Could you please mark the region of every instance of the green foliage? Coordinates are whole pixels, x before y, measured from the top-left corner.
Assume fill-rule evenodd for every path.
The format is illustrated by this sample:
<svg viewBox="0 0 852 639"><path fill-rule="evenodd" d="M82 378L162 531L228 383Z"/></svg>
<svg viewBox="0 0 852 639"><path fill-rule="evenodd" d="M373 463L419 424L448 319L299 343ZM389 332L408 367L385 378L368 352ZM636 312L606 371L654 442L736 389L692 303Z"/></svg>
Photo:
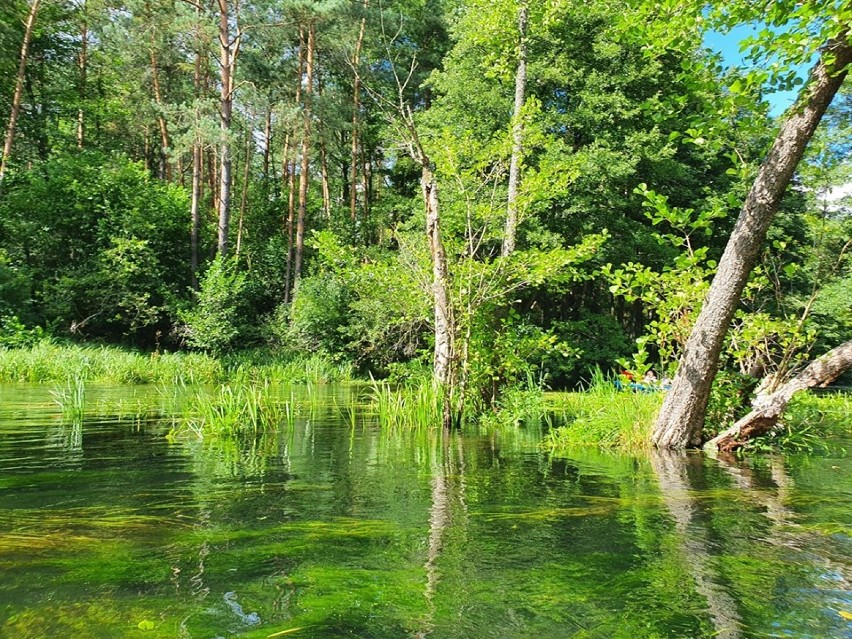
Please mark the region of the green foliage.
<svg viewBox="0 0 852 639"><path fill-rule="evenodd" d="M5 182L0 202L0 227L5 237L0 270L0 284L5 292L14 285L27 301L8 300L9 293L3 292L3 300L27 321L39 325L56 325L59 331L118 339L128 335L153 342L155 332L167 333L175 314L178 301L184 298L189 281L186 224L187 197L180 188L153 180L143 167L120 156L106 156L93 152L53 158L30 171L20 172Z"/></svg>
<svg viewBox="0 0 852 639"><path fill-rule="evenodd" d="M705 417L705 439L710 439L733 424L738 419L749 409L753 391L759 382L757 378L735 371L723 369L716 376L712 386Z"/></svg>
<svg viewBox="0 0 852 639"><path fill-rule="evenodd" d="M85 414L86 404L86 381L83 374L78 374L73 379L68 381L64 386L58 386L51 391L54 401L61 410L65 420L72 423L81 423Z"/></svg>
<svg viewBox="0 0 852 639"><path fill-rule="evenodd" d="M201 280L196 305L181 314L181 318L185 325L183 331L187 344L194 348L219 354L233 349L246 320L241 309L241 294L245 286L246 278L245 274L239 271L235 260L216 256Z"/></svg>
<svg viewBox="0 0 852 639"><path fill-rule="evenodd" d="M298 290L293 303L289 307L289 317L279 320L284 327L285 342L297 351L306 353L319 352L335 355L346 353L348 345L347 333L349 318L350 291L345 285L341 278L330 273L325 275L304 278L300 281Z"/></svg>
<svg viewBox="0 0 852 639"><path fill-rule="evenodd" d="M26 348L34 345L47 339L45 332L41 327L28 328L14 315L0 315L0 347L7 348Z"/></svg>

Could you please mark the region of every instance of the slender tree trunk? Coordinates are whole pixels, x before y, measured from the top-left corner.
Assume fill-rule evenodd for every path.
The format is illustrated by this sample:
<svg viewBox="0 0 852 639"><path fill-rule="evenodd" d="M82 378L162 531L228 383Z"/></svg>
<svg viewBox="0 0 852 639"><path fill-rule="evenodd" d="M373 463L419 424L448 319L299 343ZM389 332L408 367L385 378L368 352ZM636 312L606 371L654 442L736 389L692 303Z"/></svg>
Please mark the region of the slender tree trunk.
<svg viewBox="0 0 852 639"><path fill-rule="evenodd" d="M439 203L437 183L432 170L427 161L422 166L421 186L426 209L426 228L433 268L433 282L432 287L434 306L434 374L437 381L443 386L447 387L451 384L453 339L453 324L450 305L449 280L447 261L441 233Z"/></svg>
<svg viewBox="0 0 852 639"><path fill-rule="evenodd" d="M21 49L18 68L9 121L7 126L2 157L0 161L0 183L3 180L11 154L17 121L19 114L28 57L28 52L40 0L32 0L25 26L25 31Z"/></svg>
<svg viewBox="0 0 852 639"><path fill-rule="evenodd" d="M245 159L239 214L238 221L238 227L235 254L239 258L241 247L244 224L244 218L247 207L250 173L250 167L252 159L252 135L250 129L246 136Z"/></svg>
<svg viewBox="0 0 852 639"><path fill-rule="evenodd" d="M272 135L272 109L271 104L267 109L265 122L264 135L263 164L262 163L263 179L265 184L269 184L270 159Z"/></svg>
<svg viewBox="0 0 852 639"><path fill-rule="evenodd" d="M199 245L200 225L200 207L202 178L202 150L200 145L197 141L193 146L193 151L191 205L191 267L192 287L196 292L198 289Z"/></svg>
<svg viewBox="0 0 852 639"><path fill-rule="evenodd" d="M323 214L326 219L330 219L331 214L330 210L331 206L329 178L328 164L327 159L325 140L320 135L320 154L321 168L322 186L323 208Z"/></svg>
<svg viewBox="0 0 852 639"><path fill-rule="evenodd" d="M525 103L526 81L526 66L527 52L526 45L528 14L527 0L521 0L518 15L519 47L518 67L516 71L514 104L512 130L512 150L510 162L507 204L507 214L505 231L502 249L502 256L508 257L515 249L518 220L518 212L517 201L520 179L520 166L523 149L523 138L524 130L522 118L522 111Z"/></svg>
<svg viewBox="0 0 852 639"><path fill-rule="evenodd" d="M295 209L296 203L295 186L295 158L289 163L287 233L288 247L286 267L284 299L285 303L290 303L292 295L292 269L294 254ZM300 29L299 40L299 47L298 80L296 91L295 102L298 109L301 105L302 82L304 73L305 54L304 31Z"/></svg>
<svg viewBox="0 0 852 639"><path fill-rule="evenodd" d="M299 200L294 264L293 291L297 290L302 268L308 188L309 184L309 164L311 133L311 99L313 88L314 54L315 42L315 24L311 22L308 28L306 59L306 82L304 92L303 127L303 135L301 149L302 154L299 181Z"/></svg>
<svg viewBox="0 0 852 639"><path fill-rule="evenodd" d="M706 407L724 339L740 299L743 290L779 204L808 143L828 106L846 76L846 69L852 59L852 47L845 32L841 38L828 43L822 57L812 71L809 82L783 122L771 149L752 186L719 264L717 272L692 332L686 343L672 387L667 394L652 436L652 441L657 447L677 449L700 444ZM826 54L830 57L830 67L826 62Z"/></svg>
<svg viewBox="0 0 852 639"><path fill-rule="evenodd" d="M359 67L361 51L365 32L366 20L365 14L360 23L360 27L352 61L354 70L352 127L351 138L350 189L349 193L350 201L350 213L352 221L356 221L357 213L357 188L356 188L359 153L360 121L360 102L361 80ZM364 0L363 5L365 12L368 6L369 0Z"/></svg>
<svg viewBox="0 0 852 639"><path fill-rule="evenodd" d="M158 110L157 120L160 137L161 148L160 149L160 160L162 168L160 178L171 182L172 173L170 163L168 159L169 139L168 127L163 112L164 105L162 95L159 79L159 74L158 61L156 53L153 33L152 31L151 42L150 57L152 73L152 83L155 100Z"/></svg>
<svg viewBox="0 0 852 639"><path fill-rule="evenodd" d="M227 256L230 219L230 208L232 177L232 166L230 138L233 102L233 84L239 35L235 41L231 40L230 33L228 0L218 0L220 17L219 31L220 49L220 82L221 86L220 103L220 133L221 137L220 148L219 203L218 238L217 248L222 257Z"/></svg>
<svg viewBox="0 0 852 639"><path fill-rule="evenodd" d="M200 207L202 192L203 154L201 141L197 130L200 125L200 113L196 103L194 118L195 131L192 152L191 220L191 269L192 287L194 291L198 291L199 241L201 223L200 212ZM201 60L202 56L200 42L201 6L196 6L196 46L193 83L195 101L199 100L201 92Z"/></svg>
<svg viewBox="0 0 852 639"><path fill-rule="evenodd" d="M82 150L84 146L84 106L87 96L88 41L89 37L86 10L86 1L82 3L83 21L81 27L81 47L78 57L79 80L78 97L80 101L77 118L77 131L76 135L77 143L77 148Z"/></svg>
<svg viewBox="0 0 852 639"><path fill-rule="evenodd" d="M738 421L730 428L708 442L705 447L709 449L717 449L723 452L731 452L740 448L751 438L771 431L779 421L792 397L800 391L815 387L828 385L852 366L852 339L833 349L811 363L804 371L787 382L774 392L767 395L758 396L752 403L752 411Z"/></svg>

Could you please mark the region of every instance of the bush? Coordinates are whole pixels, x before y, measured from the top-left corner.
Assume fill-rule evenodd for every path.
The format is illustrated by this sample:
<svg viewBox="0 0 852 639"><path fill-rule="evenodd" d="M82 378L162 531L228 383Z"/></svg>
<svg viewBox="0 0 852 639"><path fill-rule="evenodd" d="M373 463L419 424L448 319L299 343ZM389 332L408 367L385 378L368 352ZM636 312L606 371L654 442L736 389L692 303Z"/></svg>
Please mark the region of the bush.
<svg viewBox="0 0 852 639"><path fill-rule="evenodd" d="M194 348L218 354L233 348L240 333L242 313L240 307L241 295L245 285L245 274L238 271L235 260L217 256L211 264L201 280L197 303L193 308L180 314L185 326L182 331L188 345Z"/></svg>
<svg viewBox="0 0 852 639"><path fill-rule="evenodd" d="M120 156L107 156L93 151L52 158L31 170L15 174L5 185L0 202L0 233L3 237L4 252L0 261L0 289L2 310L22 318L25 322L45 326L53 325L79 335L121 340L130 335L139 344L155 342L157 332L167 332L174 320L180 300L186 298L190 281L187 194L179 187L153 180L143 166Z"/></svg>

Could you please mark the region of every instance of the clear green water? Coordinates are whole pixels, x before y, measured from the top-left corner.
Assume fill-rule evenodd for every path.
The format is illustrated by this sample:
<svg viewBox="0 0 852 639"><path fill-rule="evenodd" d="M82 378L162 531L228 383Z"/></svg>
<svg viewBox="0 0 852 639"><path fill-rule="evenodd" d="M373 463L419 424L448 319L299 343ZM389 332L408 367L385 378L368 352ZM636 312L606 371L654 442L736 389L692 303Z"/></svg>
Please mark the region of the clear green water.
<svg viewBox="0 0 852 639"><path fill-rule="evenodd" d="M292 427L239 441L168 440L169 420L156 417L162 396L140 389L89 392L84 424L64 424L45 387L0 387L0 638L266 637L297 628L283 637L450 638L852 637L852 625L840 613L852 611L852 463L846 456L762 458L733 463L691 457L630 457L586 451L557 459L541 453L536 428L501 434L438 435L391 433L377 429L368 416L339 409L351 401L352 390L313 391L312 408L301 411Z"/></svg>

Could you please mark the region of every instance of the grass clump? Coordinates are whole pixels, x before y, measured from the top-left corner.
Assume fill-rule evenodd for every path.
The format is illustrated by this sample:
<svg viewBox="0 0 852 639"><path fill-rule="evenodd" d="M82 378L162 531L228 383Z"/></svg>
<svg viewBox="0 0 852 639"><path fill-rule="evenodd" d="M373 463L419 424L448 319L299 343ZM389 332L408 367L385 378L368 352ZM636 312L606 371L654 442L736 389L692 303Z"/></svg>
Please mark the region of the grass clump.
<svg viewBox="0 0 852 639"><path fill-rule="evenodd" d="M77 375L73 379L69 380L63 385L58 385L51 391L54 401L61 411L64 420L73 423L82 422L85 413L86 399L86 384L83 376Z"/></svg>
<svg viewBox="0 0 852 639"><path fill-rule="evenodd" d="M587 388L579 392L560 393L549 396L550 412L555 421L561 424L550 431L545 439L545 446L553 450L585 446L634 450L647 448L650 444L651 429L662 402L663 393L647 393L619 390L613 380L597 370Z"/></svg>
<svg viewBox="0 0 852 639"><path fill-rule="evenodd" d="M416 430L442 427L443 407L443 393L439 385L430 377L422 377L396 387L387 383L373 380L370 391L369 401L382 427Z"/></svg>
<svg viewBox="0 0 852 639"><path fill-rule="evenodd" d="M233 436L246 432L254 433L277 428L283 422L292 423L293 407L290 401L281 401L270 385L224 384L212 393L202 389L197 389L185 398L182 413L170 435L174 437L186 432L190 432L201 438L207 435Z"/></svg>

